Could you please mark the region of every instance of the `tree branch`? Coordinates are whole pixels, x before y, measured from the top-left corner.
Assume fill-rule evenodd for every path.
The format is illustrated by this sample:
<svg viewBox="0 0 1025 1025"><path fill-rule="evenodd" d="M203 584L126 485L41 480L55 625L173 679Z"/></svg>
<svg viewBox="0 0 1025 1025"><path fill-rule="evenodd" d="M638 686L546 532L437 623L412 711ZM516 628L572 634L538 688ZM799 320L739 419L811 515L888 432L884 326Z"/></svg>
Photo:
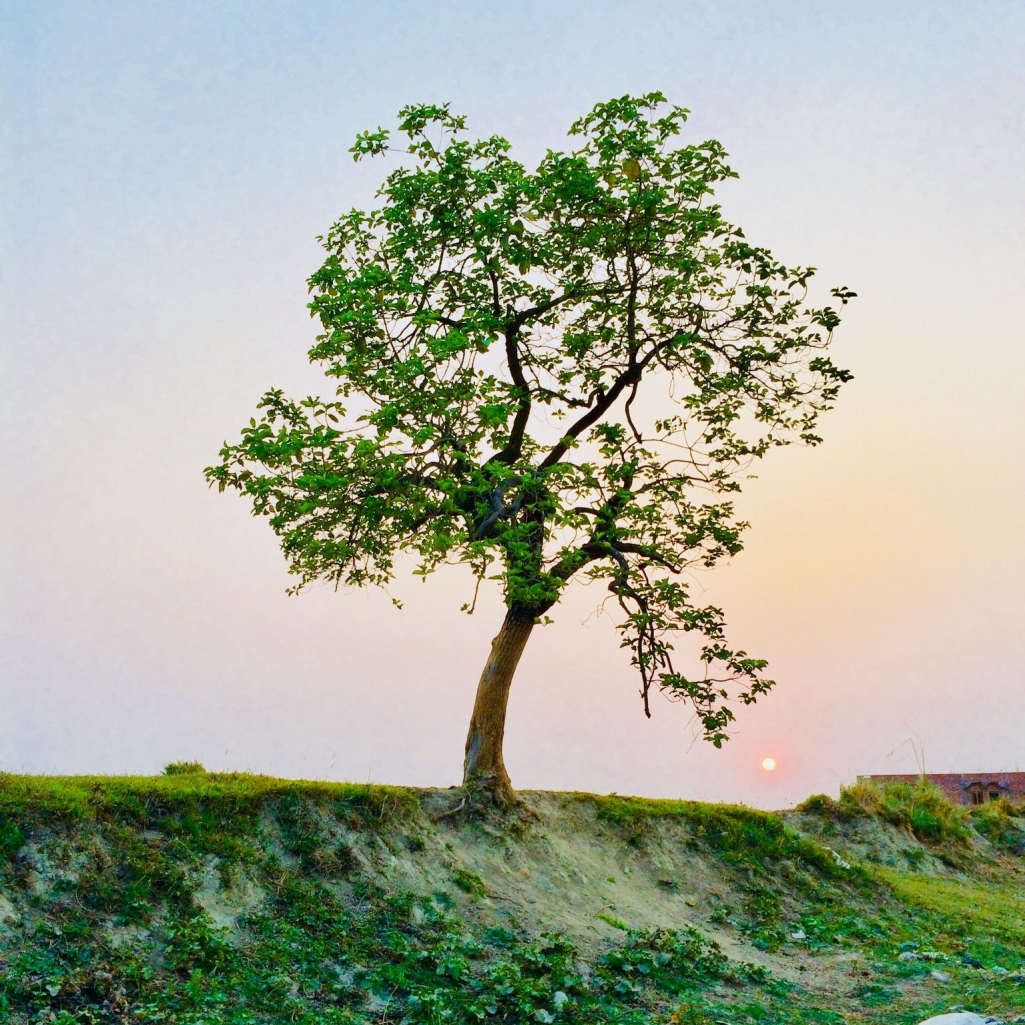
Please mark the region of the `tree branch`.
<svg viewBox="0 0 1025 1025"><path fill-rule="evenodd" d="M518 349L518 340L519 326L515 322L505 333L505 349L511 377L518 395L519 404L511 431L509 440L502 450L496 453L488 459L486 463L499 462L510 464L519 456L531 409L531 394L529 385L524 375Z"/></svg>
<svg viewBox="0 0 1025 1025"><path fill-rule="evenodd" d="M640 365L636 365L623 372L608 391L604 393L593 407L570 427L558 444L553 447L540 465L541 470L557 464L569 449L572 442L589 427L595 423L608 411L628 385L639 379L641 371Z"/></svg>

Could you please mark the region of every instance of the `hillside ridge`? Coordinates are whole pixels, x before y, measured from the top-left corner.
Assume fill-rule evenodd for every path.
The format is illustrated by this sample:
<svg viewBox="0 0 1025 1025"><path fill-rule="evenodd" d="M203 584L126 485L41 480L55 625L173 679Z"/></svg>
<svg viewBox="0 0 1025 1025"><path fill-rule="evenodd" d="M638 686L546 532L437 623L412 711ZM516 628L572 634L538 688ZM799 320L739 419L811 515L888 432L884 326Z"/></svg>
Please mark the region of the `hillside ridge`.
<svg viewBox="0 0 1025 1025"><path fill-rule="evenodd" d="M1025 1011L1025 820L1013 806L998 805L969 816L925 788L848 787L837 801L819 794L791 813L771 813L735 806L572 793L526 792L508 813L460 810L457 792L209 773L187 766L161 777L31 777L0 774L0 1007L13 1025L41 1022L312 1023L419 1022L912 1022L955 1006L1010 1018Z"/></svg>

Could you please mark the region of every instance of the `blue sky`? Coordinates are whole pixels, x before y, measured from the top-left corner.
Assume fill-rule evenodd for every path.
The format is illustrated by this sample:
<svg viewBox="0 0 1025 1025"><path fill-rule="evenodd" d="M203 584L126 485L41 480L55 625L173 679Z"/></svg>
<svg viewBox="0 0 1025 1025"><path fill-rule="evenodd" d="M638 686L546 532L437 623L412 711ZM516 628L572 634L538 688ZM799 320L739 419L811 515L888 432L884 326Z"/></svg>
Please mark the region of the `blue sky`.
<svg viewBox="0 0 1025 1025"><path fill-rule="evenodd" d="M734 636L770 660L780 688L741 719L736 738L720 753L695 743L686 710L664 704L646 723L612 625L598 621L585 591L530 646L513 693L506 755L515 784L717 797L780 805L863 772L915 769L906 740L915 737L936 771L1019 766L1025 703L1018 648L1022 630L1023 336L1018 299L1025 260L1022 191L1025 10L1020 4L560 3L56 3L3 3L3 219L0 251L4 459L0 768L30 771L156 771L168 760L197 756L211 767L426 784L456 782L474 684L500 613L493 597L473 620L457 612L467 584L456 572L427 586L402 582L403 614L378 594L285 596L286 569L270 531L239 502L207 491L201 473L270 385L313 392L305 279L319 265L316 239L345 208L369 204L385 167L348 156L355 132L386 123L409 101L450 101L477 132L505 134L525 161L565 144L565 127L599 99L656 89L692 110L691 138L721 138L741 176L719 194L728 215L786 262L815 264L823 285L850 285L860 294L837 338L835 357L857 376L823 426L826 445L767 459L744 501L753 525L746 552L701 585L727 608ZM756 770L765 754L780 762L771 779Z"/></svg>

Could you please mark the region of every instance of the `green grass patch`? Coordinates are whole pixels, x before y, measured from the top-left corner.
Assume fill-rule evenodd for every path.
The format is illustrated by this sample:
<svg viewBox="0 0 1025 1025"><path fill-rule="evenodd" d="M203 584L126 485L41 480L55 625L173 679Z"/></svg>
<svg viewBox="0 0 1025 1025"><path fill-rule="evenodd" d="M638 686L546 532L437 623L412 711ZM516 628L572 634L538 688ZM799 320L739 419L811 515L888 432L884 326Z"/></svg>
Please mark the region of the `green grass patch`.
<svg viewBox="0 0 1025 1025"><path fill-rule="evenodd" d="M922 841L934 844L948 844L961 847L966 846L971 836L969 815L965 809L952 805L940 788L924 782L911 784L901 783L889 783L881 786L873 783L861 782L842 789L837 807L841 817L851 819L859 817L879 817L899 827L907 829Z"/></svg>
<svg viewBox="0 0 1025 1025"><path fill-rule="evenodd" d="M862 881L864 873L857 867L843 868L829 852L813 841L801 836L789 828L780 815L741 806L700 802L576 794L573 798L594 804L597 819L620 826L627 841L635 844L642 841L648 824L657 820L682 820L688 825L695 842L714 850L726 863L768 866L783 860L799 862L830 878Z"/></svg>
<svg viewBox="0 0 1025 1025"><path fill-rule="evenodd" d="M1020 956L1025 958L1025 895L1020 878L1013 877L1003 882L989 882L977 879L951 879L901 873L886 869L877 869L878 873L890 887L900 902L911 907L933 913L934 919L945 927L945 931L952 937L983 935L1020 948Z"/></svg>
<svg viewBox="0 0 1025 1025"><path fill-rule="evenodd" d="M1014 853L1025 854L1025 806L1011 804L1005 797L970 809L969 817L972 827L995 844Z"/></svg>
<svg viewBox="0 0 1025 1025"><path fill-rule="evenodd" d="M412 816L419 808L419 796L414 789L378 785L287 780L241 773L209 773L198 771L175 772L159 776L28 776L0 773L0 821L18 822L23 819L81 822L109 818L153 824L163 816L207 812L227 823L233 814L255 813L269 802L287 798L297 798L331 807L336 812L357 814L367 822Z"/></svg>

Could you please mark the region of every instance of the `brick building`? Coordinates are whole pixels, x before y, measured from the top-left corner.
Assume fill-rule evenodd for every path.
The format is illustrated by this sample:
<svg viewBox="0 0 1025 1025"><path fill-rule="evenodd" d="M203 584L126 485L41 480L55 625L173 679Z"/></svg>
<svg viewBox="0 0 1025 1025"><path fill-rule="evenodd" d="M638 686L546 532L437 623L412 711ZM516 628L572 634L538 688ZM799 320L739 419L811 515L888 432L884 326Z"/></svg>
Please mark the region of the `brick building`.
<svg viewBox="0 0 1025 1025"><path fill-rule="evenodd" d="M955 773L937 774L925 774L925 780L941 789L953 804L965 806L978 805L1004 797L1015 803L1025 803L1025 772L960 774ZM870 782L879 784L894 783L917 783L923 778L920 774L869 775L858 777L859 782Z"/></svg>

